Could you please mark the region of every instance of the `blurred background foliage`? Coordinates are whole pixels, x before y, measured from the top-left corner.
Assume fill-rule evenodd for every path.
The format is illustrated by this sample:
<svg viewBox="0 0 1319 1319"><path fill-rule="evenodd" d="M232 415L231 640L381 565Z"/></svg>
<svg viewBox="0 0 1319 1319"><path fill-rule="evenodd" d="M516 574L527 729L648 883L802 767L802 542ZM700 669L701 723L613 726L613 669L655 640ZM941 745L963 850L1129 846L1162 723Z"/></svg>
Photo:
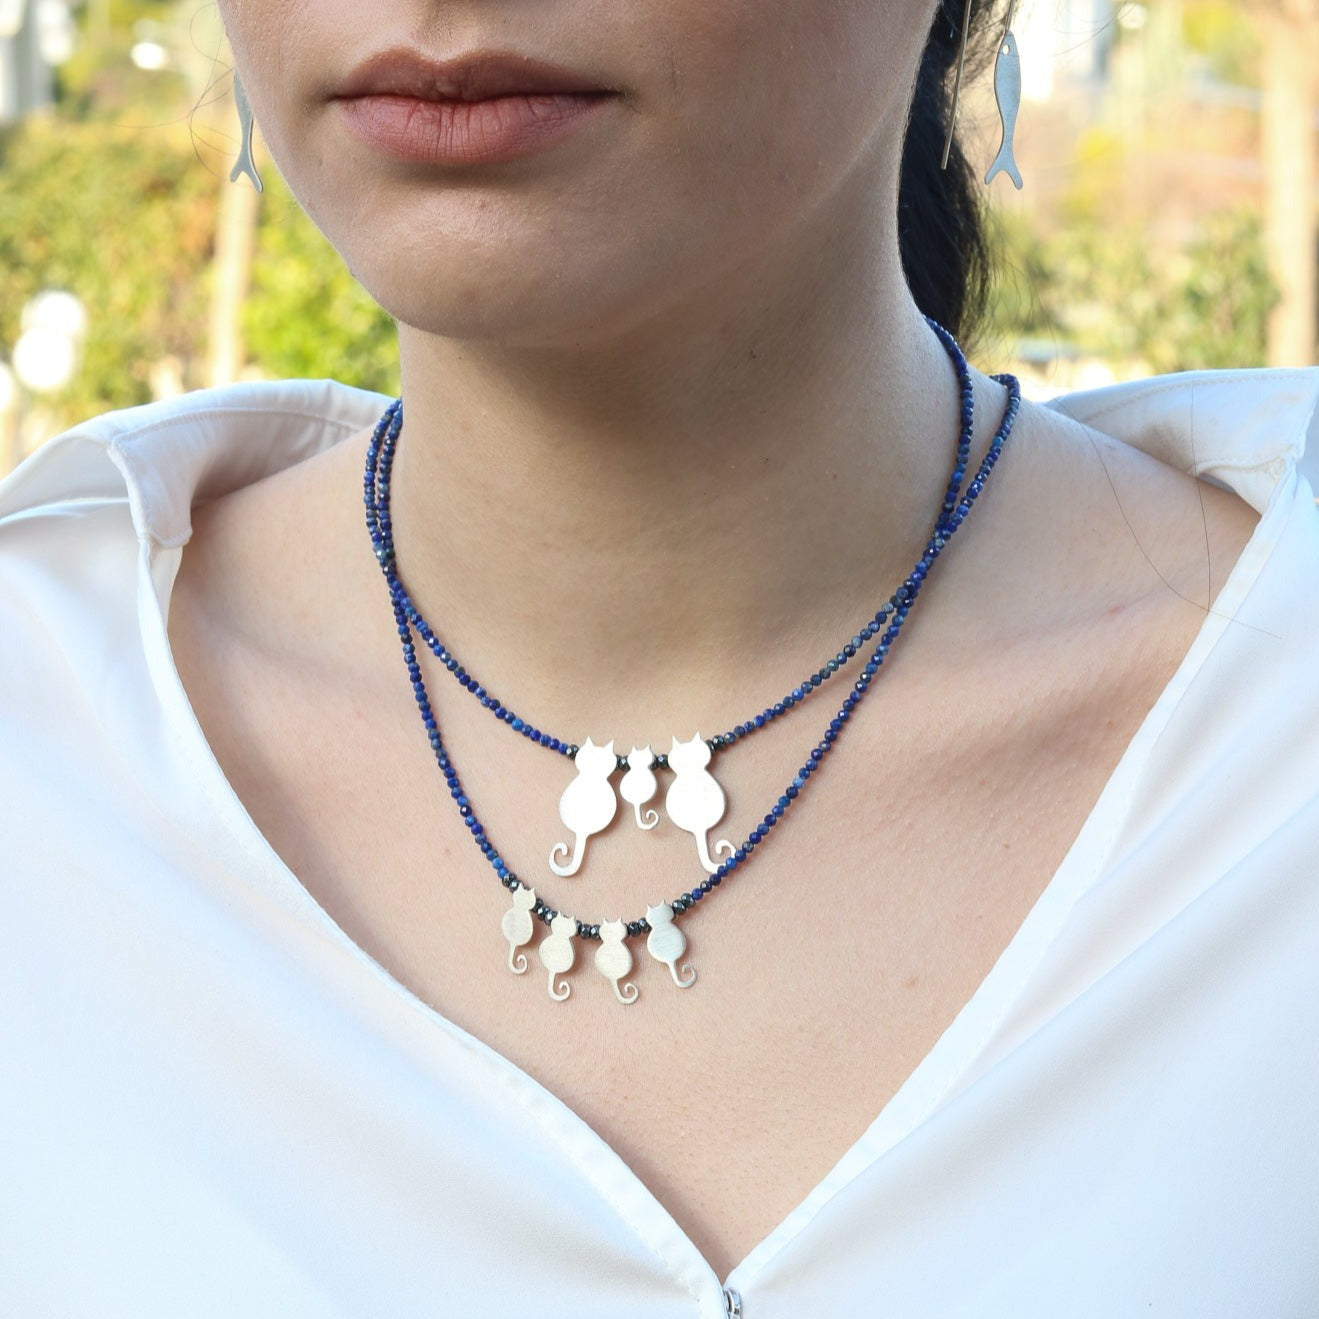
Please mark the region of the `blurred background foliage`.
<svg viewBox="0 0 1319 1319"><path fill-rule="evenodd" d="M0 142L0 335L7 344L18 339L20 310L39 290L52 288L74 291L89 311L81 366L61 401L71 416L150 400L152 366L164 358L194 361L202 347L206 321L203 289L213 244L215 188L190 151L166 136L133 134L108 123L67 124L35 117Z"/></svg>
<svg viewBox="0 0 1319 1319"><path fill-rule="evenodd" d="M257 152L266 190L259 199L227 180L238 138L228 56L214 6L179 0L82 0L69 11L77 33L54 71L47 105L0 128L0 361L17 340L23 306L42 289L69 289L84 303L88 321L76 372L65 388L28 404L25 433L15 422L14 453L82 416L233 378L325 375L392 394L398 388L394 326L358 286L288 192L258 140ZM1047 55L1051 82L1028 88L1017 141L1028 189L1020 195L999 181L989 193L1001 261L976 348L988 363L1021 371L1038 393L1154 372L1277 361L1270 337L1282 291L1265 219L1268 172L1261 110L1282 49L1268 18L1286 5L1312 15L1314 0L1150 0L1144 4L1106 4L1106 0L1023 0L1017 27L1025 71L1036 80ZM990 160L999 125L989 87L967 95L962 116L974 159ZM1314 134L1302 133L1296 149L1313 163ZM1306 195L1313 244L1313 183Z"/></svg>
<svg viewBox="0 0 1319 1319"><path fill-rule="evenodd" d="M1141 231L1079 223L1044 234L1019 215L999 214L994 221L999 258L994 291L982 340L1028 348L1033 344L1109 362L1142 362L1153 372L1265 365L1268 317L1278 297L1268 269L1258 214L1243 209L1210 214L1180 250L1156 254Z"/></svg>
<svg viewBox="0 0 1319 1319"><path fill-rule="evenodd" d="M0 130L0 354L19 337L22 307L42 289L74 292L87 310L87 329L76 374L65 389L44 403L34 421L47 431L101 411L141 403L181 389L217 383L210 355L218 267L217 248L227 190L229 169L237 139L232 104L232 77L213 7L170 0L99 0L77 12L79 39L72 55L55 70L53 105ZM261 154L264 193L249 210L251 231L239 301L242 377L329 376L386 393L398 390L394 323L352 279L340 258L302 212L268 158Z"/></svg>

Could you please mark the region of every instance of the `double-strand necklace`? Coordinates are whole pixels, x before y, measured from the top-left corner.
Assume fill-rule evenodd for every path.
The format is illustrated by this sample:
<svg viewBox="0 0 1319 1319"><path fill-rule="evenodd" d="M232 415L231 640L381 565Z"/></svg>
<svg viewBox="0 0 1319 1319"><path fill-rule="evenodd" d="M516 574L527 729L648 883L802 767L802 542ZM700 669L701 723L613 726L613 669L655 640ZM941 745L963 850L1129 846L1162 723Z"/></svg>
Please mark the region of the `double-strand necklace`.
<svg viewBox="0 0 1319 1319"><path fill-rule="evenodd" d="M389 404L368 445L364 477L366 519L375 555L387 582L403 654L427 738L462 820L512 900L501 921L511 972L525 974L529 961L522 949L532 941L536 919L549 928L537 948L552 999L564 1001L572 989L564 977L577 960L574 940L598 943L593 962L623 1004L637 999L630 942L645 937L647 953L666 966L679 988L694 984L695 970L683 963L687 938L675 922L707 898L762 845L806 788L874 680L917 599L930 570L980 495L1014 426L1020 404L1019 382L1008 373L993 376L1009 395L1000 424L976 473L966 482L974 420L973 387L966 359L950 332L927 318L954 365L959 384L960 427L954 462L931 536L909 575L872 618L823 665L776 702L750 718L710 738L673 739L668 750L655 756L647 745L616 755L614 743L573 742L542 730L496 698L463 667L422 616L400 579L390 513L390 476L403 421L402 399ZM562 793L559 816L574 838L571 846L561 840L549 851L548 866L560 878L576 874L584 858L587 839L608 827L619 808L611 777L621 772L618 791L643 831L655 828L659 813L646 807L659 790L656 769L673 774L663 802L670 822L693 835L704 876L691 890L647 908L644 918L585 922L549 905L507 865L477 816L445 746L421 671L414 634L454 678L491 714L523 737L574 763L576 775ZM722 838L711 847L707 836L724 815L726 795L707 767L713 757L793 710L859 656L877 635L881 638L805 762L739 847Z"/></svg>

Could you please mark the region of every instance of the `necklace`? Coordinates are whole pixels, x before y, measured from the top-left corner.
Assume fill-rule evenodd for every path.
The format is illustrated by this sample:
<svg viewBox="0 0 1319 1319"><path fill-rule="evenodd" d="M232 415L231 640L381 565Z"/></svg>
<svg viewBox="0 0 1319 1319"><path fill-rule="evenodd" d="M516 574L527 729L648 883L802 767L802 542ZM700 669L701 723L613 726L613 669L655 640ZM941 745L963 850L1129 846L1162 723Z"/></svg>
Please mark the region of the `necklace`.
<svg viewBox="0 0 1319 1319"><path fill-rule="evenodd" d="M535 917L550 929L536 950L547 972L550 997L563 1001L572 991L564 976L575 963L574 939L600 943L593 960L621 1002L632 1003L638 995L636 984L624 983L634 964L628 941L645 936L647 953L667 966L676 985L686 988L696 980L693 968L678 965L686 950L686 938L675 922L716 890L766 839L812 778L881 668L932 567L982 491L1014 426L1020 403L1019 383L1009 374L992 377L1007 388L1008 398L1000 425L977 472L963 491L973 427L973 409L969 368L953 336L930 320L957 371L961 396L961 423L955 461L931 537L909 576L869 623L813 676L761 714L713 739L676 740L666 757L652 759L647 747L616 758L612 746L574 745L529 725L466 673L421 616L399 578L389 507L391 465L403 424L402 399L395 400L384 413L368 446L364 483L366 519L375 555L387 582L405 663L430 746L465 826L513 900L502 921L510 971L525 974L529 962L521 949L533 939ZM537 743L578 762L578 777L565 792L560 815L575 832L578 865L585 834L598 832L611 822L616 806L607 777L617 769L626 769L621 791L645 829L641 808L655 791L643 778L659 766L676 771L665 805L674 821L696 835L705 878L689 891L647 909L644 918L586 923L551 907L506 864L477 817L444 744L418 661L413 631L444 666L497 717ZM857 655L882 628L882 634L858 678L803 765L740 847L722 840L714 850L725 859L716 863L707 850L706 833L723 814L724 793L705 768L713 751L732 744L769 723L806 698ZM577 808L586 795L572 790L582 784L609 792L608 819L602 806L598 790L594 813Z"/></svg>
<svg viewBox="0 0 1319 1319"><path fill-rule="evenodd" d="M658 791L657 769L674 774L663 803L670 821L693 836L699 862L707 874L718 873L718 858L735 855L736 849L726 838L710 844L709 833L722 820L727 802L722 788L709 768L712 757L768 725L809 698L849 664L914 596L915 586L910 577L836 654L780 699L754 715L709 739L698 733L687 742L674 737L668 750L653 754L650 746L634 747L625 755L616 754L614 740L597 747L589 738L581 745L547 732L506 705L472 677L421 615L399 577L388 507L388 495L397 436L386 433L367 464L364 495L376 556L412 630L458 683L495 717L530 741L574 762L577 776L566 785L559 802L559 817L572 835L572 845L558 841L547 856L550 870L562 879L579 873L589 838L610 826L619 807L611 777L621 771L618 795L631 807L639 829L652 830L659 822L658 812L645 808ZM959 347L948 331L930 319L929 323L948 353L958 378L960 405L959 440L939 519L945 523L956 513L969 455L974 414L971 374Z"/></svg>

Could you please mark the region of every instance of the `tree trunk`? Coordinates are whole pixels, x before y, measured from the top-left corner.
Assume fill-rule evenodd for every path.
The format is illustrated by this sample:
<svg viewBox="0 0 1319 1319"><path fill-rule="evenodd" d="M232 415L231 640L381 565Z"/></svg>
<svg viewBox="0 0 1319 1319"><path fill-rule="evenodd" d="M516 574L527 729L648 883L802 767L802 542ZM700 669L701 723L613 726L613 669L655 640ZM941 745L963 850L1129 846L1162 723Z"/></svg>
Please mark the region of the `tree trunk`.
<svg viewBox="0 0 1319 1319"><path fill-rule="evenodd" d="M1263 150L1266 182L1265 225L1270 268L1282 296L1269 321L1269 363L1279 366L1308 365L1314 363L1319 312L1319 280L1317 276L1319 233L1316 227L1316 57L1319 53L1315 0L1278 0L1260 10L1263 44Z"/></svg>
<svg viewBox="0 0 1319 1319"><path fill-rule="evenodd" d="M249 285L257 216L258 196L245 176L232 183L222 175L212 276L207 383L210 387L233 383L241 372L245 358L241 316Z"/></svg>

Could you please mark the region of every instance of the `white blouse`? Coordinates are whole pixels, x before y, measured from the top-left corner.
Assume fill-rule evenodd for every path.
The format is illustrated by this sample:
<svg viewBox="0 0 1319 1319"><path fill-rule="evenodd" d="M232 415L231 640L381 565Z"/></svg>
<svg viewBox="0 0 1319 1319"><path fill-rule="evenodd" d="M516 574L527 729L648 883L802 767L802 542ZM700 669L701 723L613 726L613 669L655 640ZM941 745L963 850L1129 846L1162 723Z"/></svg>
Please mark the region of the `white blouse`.
<svg viewBox="0 0 1319 1319"><path fill-rule="evenodd" d="M1238 491L1263 517L1184 661L1131 742L1070 852L990 974L910 1078L820 1184L723 1280L611 1147L539 1083L408 992L337 927L271 850L224 778L194 717L170 656L165 620L195 501L250 483L375 422L385 400L329 383L250 384L99 418L50 443L0 487L0 1314L20 1319L329 1319L333 1316L535 1316L539 1319L722 1319L737 1292L745 1319L1130 1319L1301 1319L1319 1314L1319 511L1296 465L1319 390L1319 372L1266 371L1174 376L1067 397L1052 406Z"/></svg>

